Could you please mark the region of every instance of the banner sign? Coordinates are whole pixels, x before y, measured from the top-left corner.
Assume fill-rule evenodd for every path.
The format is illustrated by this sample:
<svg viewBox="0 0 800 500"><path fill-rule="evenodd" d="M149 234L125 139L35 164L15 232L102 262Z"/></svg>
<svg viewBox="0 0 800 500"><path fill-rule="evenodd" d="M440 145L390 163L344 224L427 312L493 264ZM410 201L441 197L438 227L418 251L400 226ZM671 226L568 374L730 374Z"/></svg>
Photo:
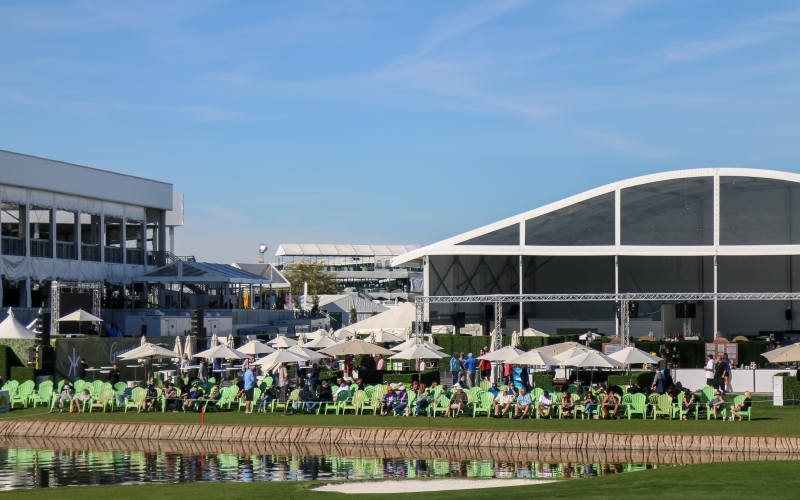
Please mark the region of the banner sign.
<svg viewBox="0 0 800 500"><path fill-rule="evenodd" d="M94 368L109 367L116 363L119 356L141 345L140 337L134 338L94 338L72 339L58 339L56 343L56 374L58 379L68 379L73 382L76 377L76 369L81 358L85 358L89 366ZM122 381L137 380L143 376L142 368L135 370L128 365L137 366L136 360L119 361ZM107 373L89 372L86 377L88 381L99 380L107 380Z"/></svg>
<svg viewBox="0 0 800 500"><path fill-rule="evenodd" d="M0 413L5 413L10 411L10 395L8 391L0 391Z"/></svg>

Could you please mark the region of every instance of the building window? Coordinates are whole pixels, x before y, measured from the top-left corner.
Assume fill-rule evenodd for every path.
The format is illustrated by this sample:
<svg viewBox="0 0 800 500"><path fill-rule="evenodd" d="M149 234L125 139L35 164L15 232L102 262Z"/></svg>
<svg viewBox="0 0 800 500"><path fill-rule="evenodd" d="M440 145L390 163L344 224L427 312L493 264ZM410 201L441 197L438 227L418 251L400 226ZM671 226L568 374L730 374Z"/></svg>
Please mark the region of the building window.
<svg viewBox="0 0 800 500"><path fill-rule="evenodd" d="M458 244L459 245L519 245L519 223L512 224L513 225L484 234Z"/></svg>
<svg viewBox="0 0 800 500"><path fill-rule="evenodd" d="M526 221L525 245L534 246L582 246L615 245L615 237L614 217L615 209L615 193L611 192L551 212Z"/></svg>
<svg viewBox="0 0 800 500"><path fill-rule="evenodd" d="M673 180L651 183L621 189L621 245L713 245L713 211L714 177L699 177Z"/></svg>
<svg viewBox="0 0 800 500"><path fill-rule="evenodd" d="M720 245L761 245L800 244L800 184L791 182L771 179L727 176L720 178Z"/></svg>

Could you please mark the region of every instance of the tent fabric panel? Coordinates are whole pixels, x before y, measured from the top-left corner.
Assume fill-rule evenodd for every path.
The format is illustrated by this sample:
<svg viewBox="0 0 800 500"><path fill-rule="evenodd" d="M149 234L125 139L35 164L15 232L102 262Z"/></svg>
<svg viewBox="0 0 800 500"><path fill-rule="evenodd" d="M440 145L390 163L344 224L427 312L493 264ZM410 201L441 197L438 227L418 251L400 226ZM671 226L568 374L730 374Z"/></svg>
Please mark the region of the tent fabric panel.
<svg viewBox="0 0 800 500"><path fill-rule="evenodd" d="M81 206L81 212L92 215L99 216L103 214L103 202L99 200L93 199L84 199L86 198L80 200Z"/></svg>
<svg viewBox="0 0 800 500"><path fill-rule="evenodd" d="M372 249L369 245L351 245L354 251L354 255L359 256L374 256Z"/></svg>
<svg viewBox="0 0 800 500"><path fill-rule="evenodd" d="M49 209L54 207L54 194L50 192L31 189L29 193L29 204L32 206Z"/></svg>
<svg viewBox="0 0 800 500"><path fill-rule="evenodd" d="M75 213L80 212L81 208L81 198L76 196L62 194L56 193L54 201L55 207L56 209Z"/></svg>
<svg viewBox="0 0 800 500"><path fill-rule="evenodd" d="M525 244L537 246L582 246L613 245L615 241L615 192L609 192L527 220L526 223Z"/></svg>
<svg viewBox="0 0 800 500"><path fill-rule="evenodd" d="M124 205L125 219L128 221L134 221L144 223L146 219L145 209L142 207L130 205Z"/></svg>
<svg viewBox="0 0 800 500"><path fill-rule="evenodd" d="M457 244L459 245L518 245L520 241L519 224L516 223L509 226L495 230Z"/></svg>
<svg viewBox="0 0 800 500"><path fill-rule="evenodd" d="M689 292L713 292L713 257L707 256L620 256L618 260L619 266L619 292L624 293L653 293L662 292L666 293Z"/></svg>
<svg viewBox="0 0 800 500"><path fill-rule="evenodd" d="M11 186L2 186L2 201L4 202L23 205L27 204L28 200L27 193L27 189Z"/></svg>
<svg viewBox="0 0 800 500"><path fill-rule="evenodd" d="M124 205L118 203L108 202L102 202L103 206L103 215L118 218L124 218L125 214Z"/></svg>

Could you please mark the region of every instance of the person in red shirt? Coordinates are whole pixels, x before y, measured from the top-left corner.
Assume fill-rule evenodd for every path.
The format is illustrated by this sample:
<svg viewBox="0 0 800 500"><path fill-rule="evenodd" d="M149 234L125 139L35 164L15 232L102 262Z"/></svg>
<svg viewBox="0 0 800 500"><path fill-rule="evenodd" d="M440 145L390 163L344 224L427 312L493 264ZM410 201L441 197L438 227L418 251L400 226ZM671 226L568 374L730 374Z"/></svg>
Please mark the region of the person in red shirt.
<svg viewBox="0 0 800 500"><path fill-rule="evenodd" d="M491 362L487 360L481 359L479 361L480 378L483 380L488 380L490 376L491 368ZM487 352L487 348L483 348L480 352L479 357L484 356Z"/></svg>

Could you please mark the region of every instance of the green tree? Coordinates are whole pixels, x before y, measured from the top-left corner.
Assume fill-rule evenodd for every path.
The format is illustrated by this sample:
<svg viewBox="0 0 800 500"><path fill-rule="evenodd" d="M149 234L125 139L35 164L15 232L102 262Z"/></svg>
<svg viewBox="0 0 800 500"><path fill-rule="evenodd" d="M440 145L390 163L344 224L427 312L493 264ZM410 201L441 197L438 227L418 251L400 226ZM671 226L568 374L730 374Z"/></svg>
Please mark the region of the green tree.
<svg viewBox="0 0 800 500"><path fill-rule="evenodd" d="M349 312L349 320L350 324L354 324L358 321L357 312L355 308L351 308Z"/></svg>
<svg viewBox="0 0 800 500"><path fill-rule="evenodd" d="M312 300L311 314L316 314L319 310L319 295L315 292L313 295Z"/></svg>
<svg viewBox="0 0 800 500"><path fill-rule="evenodd" d="M304 283L308 283L308 289L309 293L318 294L334 294L338 292L335 278L335 274L326 270L324 265L320 262L312 261L298 261L289 265L283 273L285 277L291 284L291 290L293 294L298 295L303 293Z"/></svg>

